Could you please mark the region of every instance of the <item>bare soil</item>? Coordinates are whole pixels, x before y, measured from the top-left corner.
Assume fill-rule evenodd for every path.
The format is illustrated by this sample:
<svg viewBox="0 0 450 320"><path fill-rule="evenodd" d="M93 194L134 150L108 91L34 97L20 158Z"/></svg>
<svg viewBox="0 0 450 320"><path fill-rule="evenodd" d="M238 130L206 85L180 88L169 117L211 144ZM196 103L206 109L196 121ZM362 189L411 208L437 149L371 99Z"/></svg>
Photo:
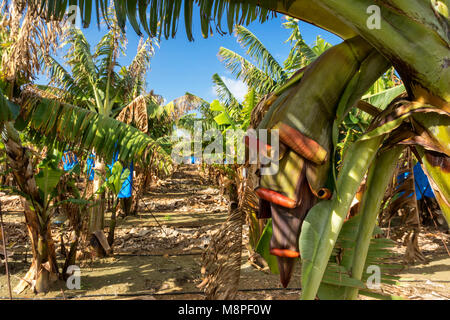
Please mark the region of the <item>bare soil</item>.
<svg viewBox="0 0 450 320"><path fill-rule="evenodd" d="M227 204L218 187L210 184L195 167L183 167L170 178L153 184L150 191L141 200L138 216L119 218L114 245L114 255L106 258L80 261L81 275L81 289L68 290L64 282L58 281L49 293L36 295L27 290L20 294L12 294L15 299L205 299L204 293L196 286L202 282L201 271L202 258L201 254L227 217ZM450 236L447 231L437 230L433 227L422 227L419 239L420 248L427 259L427 263L407 265L399 272L400 280L396 285L383 285L381 291L408 299L450 299L450 258L443 244L450 248ZM29 244L20 199L16 196L0 194L9 252L9 267L13 289L29 268L30 260ZM265 270L258 270L248 261L248 251L244 249L242 259L240 285L237 299L298 299L300 295L300 265L297 264L293 278L287 289L282 289L278 277ZM0 299L8 299L8 288L4 264L0 263ZM397 259L400 264L405 247L399 242L395 250L399 255ZM55 225L53 229L54 239L60 239L61 228ZM247 229L244 225L244 244L248 242ZM59 244L56 252L60 254Z"/></svg>

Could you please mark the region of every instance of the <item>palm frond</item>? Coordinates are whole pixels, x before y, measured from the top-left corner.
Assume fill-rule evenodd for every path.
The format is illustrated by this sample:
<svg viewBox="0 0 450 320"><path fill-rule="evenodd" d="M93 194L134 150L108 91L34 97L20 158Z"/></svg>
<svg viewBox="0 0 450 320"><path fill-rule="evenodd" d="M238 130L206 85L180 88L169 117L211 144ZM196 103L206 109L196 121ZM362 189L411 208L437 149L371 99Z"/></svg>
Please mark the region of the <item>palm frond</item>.
<svg viewBox="0 0 450 320"><path fill-rule="evenodd" d="M314 45L311 49L315 55L317 57L318 57L327 50L333 46L319 35L316 38L315 44Z"/></svg>
<svg viewBox="0 0 450 320"><path fill-rule="evenodd" d="M262 70L240 55L229 49L221 47L218 54L220 60L224 63L226 68L230 70L232 74L243 81L249 87L253 87L257 89L258 93L263 94L273 91L277 86L277 81L268 74Z"/></svg>
<svg viewBox="0 0 450 320"><path fill-rule="evenodd" d="M114 82L118 76L113 72L114 68L118 66L117 60L120 55L125 55L126 45L127 41L124 32L118 27L116 17L112 17L108 19L109 31L101 38L100 42L96 45L95 50L93 55L94 59L99 62L98 65L99 71L98 69L99 76Z"/></svg>
<svg viewBox="0 0 450 320"><path fill-rule="evenodd" d="M3 94L1 90L0 91L0 125L4 122L10 121L15 119L19 112L19 107L7 99Z"/></svg>
<svg viewBox="0 0 450 320"><path fill-rule="evenodd" d="M217 30L222 33L224 32L221 28L223 18L227 12L226 21L230 35L235 24L248 24L257 19L261 22L265 22L273 13L269 10L275 10L281 1L285 8L289 8L294 1L292 0L268 0L264 1L264 8L256 5L260 3L255 0L246 1L206 0L174 0L168 1L153 0L149 1L139 1L138 6L139 19L144 29L153 37L164 35L167 38L175 36L178 27L178 23L183 6L186 33L189 40L193 40L192 30L193 18L193 8L195 3L200 9L200 20L202 33L203 37L207 37L211 29L211 24L214 24ZM136 28L137 24L135 15L136 11L136 1L131 1L131 4L127 2L127 6L124 5L115 7L117 16L122 17L122 27L125 27L125 18L126 16L139 34L140 30ZM149 17L147 17L147 9L149 8Z"/></svg>
<svg viewBox="0 0 450 320"><path fill-rule="evenodd" d="M151 120L161 120L161 118L165 112L164 107L164 106L160 104L156 101L152 99L150 99L147 104L147 113L150 121Z"/></svg>
<svg viewBox="0 0 450 320"><path fill-rule="evenodd" d="M207 299L231 299L235 298L238 291L242 253L242 226L245 221L244 211L239 208L230 211L227 219L222 225L218 232L211 240L202 257L202 266L204 281L198 286L204 289Z"/></svg>
<svg viewBox="0 0 450 320"><path fill-rule="evenodd" d="M47 21L34 10L35 3L31 1L26 2L22 1L2 1L0 10L2 13L1 26L2 32L2 52L0 69L2 74L8 81L27 82L33 79L41 70L41 57L51 52L55 52L58 45L60 35L62 34L62 26L59 22L51 21Z"/></svg>
<svg viewBox="0 0 450 320"><path fill-rule="evenodd" d="M216 73L212 76L212 80L215 86L216 91L217 95L219 98L225 105L230 106L239 105L239 103L233 94L229 89L220 76Z"/></svg>
<svg viewBox="0 0 450 320"><path fill-rule="evenodd" d="M120 73L122 78L120 87L122 87L124 91L124 96L129 98L134 97L141 94L145 89L146 85L145 80L145 75L148 70L149 66L150 60L154 53L154 43L157 44L157 42L149 38L144 41L143 38L141 38L138 46L137 53L128 67L123 67Z"/></svg>
<svg viewBox="0 0 450 320"><path fill-rule="evenodd" d="M55 59L51 56L47 55L48 56L43 57L43 65L47 73L47 76L50 80L49 85L44 90L51 94L53 94L64 100L69 101L74 99L77 97L86 96L91 92L89 87L80 87L76 82L70 73ZM52 85L57 86L52 88Z"/></svg>
<svg viewBox="0 0 450 320"><path fill-rule="evenodd" d="M272 55L262 43L254 34L244 27L240 25L235 27L235 32L238 38L238 42L248 51L246 53L255 60L257 65L274 80L283 82L288 78L283 68Z"/></svg>
<svg viewBox="0 0 450 320"><path fill-rule="evenodd" d="M356 241L357 230L361 216L357 215L344 223L331 255L329 262L326 268L318 294L320 299L345 299L345 293L346 287L354 287L371 291L366 288L367 280L370 274L364 274L361 280L352 278L347 265L351 259ZM373 238L370 243L369 249L366 261L366 268L371 265L375 265L379 267L381 272L381 283L393 284L399 278L390 274L401 266L389 263L394 254L391 250L396 244L391 240L383 238ZM381 229L376 227L374 231L374 235L381 234Z"/></svg>
<svg viewBox="0 0 450 320"><path fill-rule="evenodd" d="M147 105L146 96L139 96L130 103L121 111L116 119L129 125L134 124L141 132L147 133L148 129L148 122Z"/></svg>
<svg viewBox="0 0 450 320"><path fill-rule="evenodd" d="M372 95L367 95L362 98L364 100L382 110L386 109L386 108L390 103L393 99L406 92L406 90L404 85L400 85L394 87Z"/></svg>
<svg viewBox="0 0 450 320"><path fill-rule="evenodd" d="M182 116L188 112L196 109L203 104L207 103L204 99L188 92L187 92L182 96L177 98L170 102L164 107L168 115L172 121L176 121L182 117Z"/></svg>
<svg viewBox="0 0 450 320"><path fill-rule="evenodd" d="M300 39L302 38L300 31L299 24L298 25L299 20L289 16L285 16L284 19L287 21L282 24L285 29L291 30L291 33L289 37L285 42L286 43L291 43L291 44L296 42Z"/></svg>
<svg viewBox="0 0 450 320"><path fill-rule="evenodd" d="M292 30L289 38L285 41L292 45L288 58L284 62L284 68L292 73L306 66L312 62L320 56L324 52L332 46L332 45L327 42L319 36L316 39L315 43L313 47L307 45L302 36L300 31L299 20L291 17L286 17L286 22L282 24L284 28Z"/></svg>
<svg viewBox="0 0 450 320"><path fill-rule="evenodd" d="M186 114L179 119L176 124L177 128L185 130L192 134L194 133L195 127L195 123L200 123L202 128L202 131L205 132L212 129L217 130L223 131L224 127L217 124L213 119L201 118L197 118L197 114Z"/></svg>
<svg viewBox="0 0 450 320"><path fill-rule="evenodd" d="M78 87L92 88L97 85L98 77L98 71L92 56L89 42L80 29L72 28L69 32L67 43L69 46L68 52L65 57L68 65L72 68L72 75L75 82L77 83Z"/></svg>
<svg viewBox="0 0 450 320"><path fill-rule="evenodd" d="M242 114L241 116L244 121L243 120L242 128L247 129L250 124L251 118L251 114L253 110L258 103L259 99L259 97L254 88L251 88L247 93L245 96L244 102L243 103L244 107L242 110Z"/></svg>
<svg viewBox="0 0 450 320"><path fill-rule="evenodd" d="M220 101L223 103L225 108L226 108L226 112L221 112L221 114L218 118L223 117L227 119L226 121L236 124L240 117L243 107L240 102L236 99L223 80L218 74L214 74L212 78L215 85L216 91ZM217 114L215 118L216 122L217 121Z"/></svg>
<svg viewBox="0 0 450 320"><path fill-rule="evenodd" d="M152 138L133 127L117 120L100 114L57 101L38 97L27 99L22 108L20 116L21 123L28 131L31 138L43 142L47 145L51 145L59 149L69 146L73 151L88 152L93 150L103 159L110 161L115 152L119 152L119 160L128 163L133 160L144 165L150 164L153 156L153 163L163 167L170 171L172 162L169 154L158 145Z"/></svg>
<svg viewBox="0 0 450 320"><path fill-rule="evenodd" d="M31 97L40 96L40 97L54 100L58 100L64 103L64 99L62 97L65 92L64 90L57 88L44 85L37 85L29 84L24 87L24 89L21 94L21 100L24 101Z"/></svg>
<svg viewBox="0 0 450 320"><path fill-rule="evenodd" d="M232 0L141 0L114 0L114 7L119 26L124 30L127 19L137 34L141 36L141 27L151 37L175 37L179 27L180 16L184 14L184 29L189 40L193 40L193 19L194 12L199 18L202 36L206 38L215 30L221 34L226 33L222 28L224 23L231 35L235 24L248 25L256 20L262 23L274 16L276 12L293 16L323 28L346 39L350 38L356 35L355 31L337 17L325 10L318 2L306 0ZM64 15L68 5L78 5L81 9L81 18L85 27L89 26L93 12L96 12L98 25L102 17L105 17L109 0L83 0L61 1L40 0L38 7L44 9L42 15L46 14L51 19L61 19ZM296 6L291 5L295 2Z"/></svg>
<svg viewBox="0 0 450 320"><path fill-rule="evenodd" d="M302 38L296 45L295 48L305 57L309 64L310 63L314 61L314 60L318 58L320 54L316 53L314 49L308 46Z"/></svg>

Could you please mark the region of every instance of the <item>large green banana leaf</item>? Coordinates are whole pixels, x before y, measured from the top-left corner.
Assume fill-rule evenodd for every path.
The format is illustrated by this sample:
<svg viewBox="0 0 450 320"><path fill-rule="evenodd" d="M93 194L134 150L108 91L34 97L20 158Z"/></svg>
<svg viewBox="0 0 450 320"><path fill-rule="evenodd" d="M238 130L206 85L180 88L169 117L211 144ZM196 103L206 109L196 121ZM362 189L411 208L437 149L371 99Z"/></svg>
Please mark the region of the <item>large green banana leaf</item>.
<svg viewBox="0 0 450 320"><path fill-rule="evenodd" d="M405 88L404 85L400 85L394 87L372 95L367 95L363 97L363 101L364 100L382 110L383 110L390 104L392 100L401 94L405 92Z"/></svg>
<svg viewBox="0 0 450 320"><path fill-rule="evenodd" d="M137 33L141 35L141 28L150 35L155 36L174 37L177 31L181 15L184 15L185 30L189 40L193 39L192 29L194 12L199 15L202 35L207 38L215 24L221 30L222 22L226 23L228 31L231 35L235 24L247 24L256 20L263 22L270 18L274 11L290 15L321 27L346 39L355 36L355 32L337 17L326 10L318 1L300 0L267 0L263 1L251 0L239 0L235 1L223 0L151 0L147 1L129 0L114 1L116 14L120 26L124 28L127 19ZM48 1L44 0L40 2L49 16L63 16L69 3L85 9L80 11L84 27L89 26L94 10L97 16L97 21L106 15L109 0L94 1L90 0L60 1ZM194 11L194 7L200 8Z"/></svg>
<svg viewBox="0 0 450 320"><path fill-rule="evenodd" d="M230 34L236 24L247 24L258 19L261 23L266 21L274 10L316 25L347 39L359 34L394 63L401 76L412 80L406 85L411 93L417 89L413 84L417 81L424 87L447 102L450 98L449 86L450 80L450 72L441 66L447 65L450 54L448 48L450 41L448 35L449 1L425 1L421 0L399 1L382 1L364 0L352 1L330 0L267 0L263 1L253 0L165 0L133 1L118 0L114 2L116 15L120 26L125 28L127 18L137 33L141 33L139 23L148 34L156 36L174 37L178 29L180 16L184 13L185 30L189 39L193 40L192 29L194 12L199 15L202 34L206 38L215 25L219 31L225 21ZM65 13L68 5L78 5L81 10L82 20L85 26L89 25L94 7L97 15L97 21L106 16L107 0L43 1L36 7L43 8L48 15L62 17ZM370 9L375 4L379 10L379 28L373 28L367 24L371 13ZM194 11L194 6L200 9Z"/></svg>
<svg viewBox="0 0 450 320"><path fill-rule="evenodd" d="M264 229L256 247L255 251L261 255L267 263L271 272L274 274L279 274L278 264L276 256L270 254L269 246L273 231L272 226L272 221L273 220L269 219Z"/></svg>
<svg viewBox="0 0 450 320"><path fill-rule="evenodd" d="M16 121L16 128L22 130L27 128L31 137L45 139L45 144L61 144L64 148L67 143L74 150L80 150L88 152L93 150L101 157L108 161L112 159L113 153L119 152L119 160L129 163L132 159L144 165L152 163L167 172L171 170L171 161L170 154L148 135L131 126L112 118L101 115L91 111L48 99L34 99L24 104Z"/></svg>
<svg viewBox="0 0 450 320"><path fill-rule="evenodd" d="M346 290L351 289L364 290L363 294L367 292L373 292L367 286L367 280L371 274L365 273L361 279L354 278L350 269L347 265L347 261L352 259L358 236L358 229L361 224L362 216L357 214L356 216L346 221L343 225L335 246L331 255L320 286L318 292L318 296L321 300L338 299L346 299ZM375 227L372 233L368 233L370 241L367 254L367 259L364 259L366 268L370 265L377 265L380 269L380 282L393 285L398 277L388 274L393 270L401 268L401 265L395 265L387 263L388 259L393 255L390 249L395 246L395 242L391 240L383 238L373 238L374 235L382 234L381 228ZM379 298L387 298L385 296Z"/></svg>
<svg viewBox="0 0 450 320"><path fill-rule="evenodd" d="M19 107L7 99L0 90L0 123L14 120L18 115L19 113Z"/></svg>
<svg viewBox="0 0 450 320"><path fill-rule="evenodd" d="M379 136L374 138L357 142L350 146L349 151L337 179L336 191L332 199L320 202L310 210L303 224L300 236L300 252L302 252L302 299L315 299L318 290L331 254L351 204L359 187L383 140L384 136Z"/></svg>

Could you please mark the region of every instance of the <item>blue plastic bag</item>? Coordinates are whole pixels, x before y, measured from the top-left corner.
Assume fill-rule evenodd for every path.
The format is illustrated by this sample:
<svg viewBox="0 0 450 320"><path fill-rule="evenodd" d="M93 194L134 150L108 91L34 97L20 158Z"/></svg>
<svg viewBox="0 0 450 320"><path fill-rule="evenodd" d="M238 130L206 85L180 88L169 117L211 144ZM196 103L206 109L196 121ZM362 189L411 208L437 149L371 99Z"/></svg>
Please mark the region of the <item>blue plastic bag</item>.
<svg viewBox="0 0 450 320"><path fill-rule="evenodd" d="M91 153L88 157L87 161L86 162L86 170L88 178L89 181L93 181L95 172L94 170L95 166L95 153Z"/></svg>
<svg viewBox="0 0 450 320"><path fill-rule="evenodd" d="M419 162L414 167L413 171L414 171L415 182L416 194L417 200L421 200L423 196L431 198L435 198L435 196L427 177L424 172Z"/></svg>
<svg viewBox="0 0 450 320"><path fill-rule="evenodd" d="M78 160L76 155L71 151L65 151L63 154L62 158L63 164L63 168L65 171L69 171L74 168L77 163L78 165Z"/></svg>
<svg viewBox="0 0 450 320"><path fill-rule="evenodd" d="M134 165L133 166L133 161L131 161L129 168L130 173L126 180L123 183L120 191L118 195L118 198L128 198L132 196L133 175ZM116 152L113 157L111 165L107 165L110 171L111 171L114 165L114 164L118 159L118 152ZM122 174L125 169L124 167L122 172Z"/></svg>
<svg viewBox="0 0 450 320"><path fill-rule="evenodd" d="M416 196L416 200L421 200L423 196L427 197L434 198L435 196L429 183L428 179L423 170L419 162L413 168L415 182ZM406 172L397 176L397 181L398 179L399 184L406 180L410 173ZM404 192L402 192L398 195L402 196ZM412 196L412 192L409 196L408 197Z"/></svg>

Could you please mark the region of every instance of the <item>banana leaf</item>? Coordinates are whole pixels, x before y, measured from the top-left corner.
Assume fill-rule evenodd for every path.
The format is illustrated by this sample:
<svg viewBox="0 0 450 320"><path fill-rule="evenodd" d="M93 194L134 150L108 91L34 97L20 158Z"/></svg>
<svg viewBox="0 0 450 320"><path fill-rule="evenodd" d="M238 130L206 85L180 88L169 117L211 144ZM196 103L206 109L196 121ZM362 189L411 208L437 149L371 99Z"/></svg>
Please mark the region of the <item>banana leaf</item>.
<svg viewBox="0 0 450 320"><path fill-rule="evenodd" d="M17 118L19 111L20 108L18 106L7 99L0 90L0 123L4 122L11 121Z"/></svg>
<svg viewBox="0 0 450 320"><path fill-rule="evenodd" d="M315 299L318 290L329 259L351 204L363 178L376 154L384 136L379 136L372 139L356 142L350 148L341 170L337 179L337 189L332 199L320 202L310 210L303 224L300 239L300 252L302 252L302 289L303 287L302 299Z"/></svg>
<svg viewBox="0 0 450 320"><path fill-rule="evenodd" d="M273 230L272 229L272 221L273 220L269 219L262 233L260 240L259 240L255 251L261 255L267 263L270 269L271 273L275 274L279 274L278 265L277 261L276 256L270 254L270 241L272 237Z"/></svg>
<svg viewBox="0 0 450 320"><path fill-rule="evenodd" d="M382 110L386 109L386 107L390 104L392 100L401 94L405 92L405 88L404 85L399 85L376 94L363 96L363 98L362 99L371 104Z"/></svg>
<svg viewBox="0 0 450 320"><path fill-rule="evenodd" d="M32 99L23 105L21 112L18 118L22 124L23 128L27 130L31 138L49 145L59 145L59 149L68 145L71 150L77 150L88 153L93 150L101 157L107 161L111 161L115 152L119 152L119 160L129 164L133 160L140 162L145 166L153 162L157 166L168 172L172 169L172 163L170 155L154 140L146 134L131 126L109 117L104 116L91 111L48 99Z"/></svg>

